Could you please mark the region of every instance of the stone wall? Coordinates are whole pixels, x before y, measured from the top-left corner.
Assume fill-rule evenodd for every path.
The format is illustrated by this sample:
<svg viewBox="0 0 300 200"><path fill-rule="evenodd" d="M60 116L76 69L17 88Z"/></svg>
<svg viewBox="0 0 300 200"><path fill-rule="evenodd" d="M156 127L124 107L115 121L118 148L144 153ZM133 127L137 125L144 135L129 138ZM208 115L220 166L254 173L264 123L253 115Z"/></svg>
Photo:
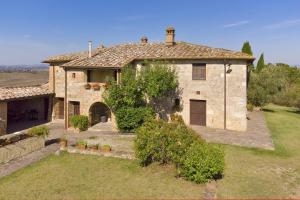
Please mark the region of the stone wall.
<svg viewBox="0 0 300 200"><path fill-rule="evenodd" d="M0 102L0 136L6 134L7 122L7 102Z"/></svg>
<svg viewBox="0 0 300 200"><path fill-rule="evenodd" d="M63 67L58 66L54 66L55 70L54 69L55 76L54 74L55 78L55 96L57 97L61 97L62 99L65 95L64 91L65 85L65 72L63 68ZM49 83L51 83L50 81ZM50 68L49 69L50 71Z"/></svg>
<svg viewBox="0 0 300 200"><path fill-rule="evenodd" d="M224 129L224 62L215 60L190 60L188 61L179 61L173 62L172 67L174 67L178 76L179 86L181 93L181 100L182 109L178 112L183 118L186 124L190 124L190 100L206 100L206 126L210 127ZM226 74L227 79L226 112L226 128L233 130L244 131L247 129L246 108L246 102L247 98L246 93L246 61L230 61L232 70L231 73ZM192 80L192 63L206 63L206 80ZM142 67L140 62L136 62L137 71ZM170 104L173 102L168 102L166 103Z"/></svg>
<svg viewBox="0 0 300 200"><path fill-rule="evenodd" d="M9 161L23 156L30 153L38 150L44 147L45 142L44 138L40 137L31 137L29 138L28 138L6 146L0 147L0 163L4 163L9 162Z"/></svg>
<svg viewBox="0 0 300 200"><path fill-rule="evenodd" d="M190 124L190 100L206 100L206 125L209 127L224 129L224 61L220 60L187 60L185 61L174 61L172 65L175 68L178 75L179 86L181 91L181 102L182 108L178 113L182 115L184 120L187 124ZM244 131L247 129L246 108L246 102L247 98L246 93L246 61L240 61L230 60L232 72L225 75L227 76L226 114L226 128L233 130ZM87 82L87 74L86 70L71 70L67 72L68 82L68 91L67 93L68 101L80 101L80 113L84 115L89 115L89 110L92 104L96 102L103 102L102 95L104 91L103 87L98 91L84 89L84 86ZM56 79L55 87L56 91L56 97L64 97L64 72L63 68L57 66L55 67ZM192 63L206 63L206 80L192 80ZM135 62L135 66L139 69L142 67L140 62ZM172 102L166 102L171 106ZM114 121L114 116L112 116L112 120Z"/></svg>

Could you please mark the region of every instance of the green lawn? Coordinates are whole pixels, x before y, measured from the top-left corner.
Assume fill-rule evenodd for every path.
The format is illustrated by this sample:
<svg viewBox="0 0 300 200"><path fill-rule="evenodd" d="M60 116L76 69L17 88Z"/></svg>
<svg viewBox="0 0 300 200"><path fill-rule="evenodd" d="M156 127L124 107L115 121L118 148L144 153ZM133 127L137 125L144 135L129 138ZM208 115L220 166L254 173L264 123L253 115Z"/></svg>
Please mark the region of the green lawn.
<svg viewBox="0 0 300 200"><path fill-rule="evenodd" d="M182 179L176 178L174 168L167 166L159 166L155 164L145 168L139 167L136 161L64 153L59 156L51 156L35 164L0 180L0 199L83 199L116 198L198 198L203 195L204 185L197 185ZM265 113L268 125L271 131L276 150L272 151L242 148L225 144L226 160L225 177L217 182L217 194L219 198L261 198L300 197L300 115L295 109L270 105Z"/></svg>
<svg viewBox="0 0 300 200"><path fill-rule="evenodd" d="M73 154L64 153L59 156L53 155L29 167L27 167L11 175L0 180L0 199L10 199L14 200L19 199L81 199L119 198L117 199L148 198L200 198L203 193L203 186L195 184L191 182L176 178L174 168L167 166L152 165L145 168L140 167L136 161L87 155Z"/></svg>
<svg viewBox="0 0 300 200"><path fill-rule="evenodd" d="M228 145L225 146L226 156L226 163L225 178L217 182L217 193L219 198L261 198L300 197L300 115L295 109L291 108L269 105L265 114L268 126L272 134L273 141L277 150L273 151L241 148Z"/></svg>

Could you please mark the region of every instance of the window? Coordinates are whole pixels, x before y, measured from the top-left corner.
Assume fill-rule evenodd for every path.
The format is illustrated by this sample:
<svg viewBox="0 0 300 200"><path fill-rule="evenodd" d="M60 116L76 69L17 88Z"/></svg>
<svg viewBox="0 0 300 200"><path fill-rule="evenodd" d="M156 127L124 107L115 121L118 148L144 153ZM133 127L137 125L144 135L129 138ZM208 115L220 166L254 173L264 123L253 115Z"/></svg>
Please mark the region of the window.
<svg viewBox="0 0 300 200"><path fill-rule="evenodd" d="M180 99L178 98L177 97L174 101L174 105L177 107L181 106L180 105Z"/></svg>
<svg viewBox="0 0 300 200"><path fill-rule="evenodd" d="M72 78L75 78L76 77L76 73L72 73Z"/></svg>
<svg viewBox="0 0 300 200"><path fill-rule="evenodd" d="M72 101L68 102L70 103L69 108L69 113L71 116L74 115L80 115L80 102Z"/></svg>
<svg viewBox="0 0 300 200"><path fill-rule="evenodd" d="M111 80L116 80L116 77L115 70L88 70L87 73L87 82L94 82L103 83L107 82Z"/></svg>
<svg viewBox="0 0 300 200"><path fill-rule="evenodd" d="M206 80L206 64L200 63L196 63L198 64L193 64L192 73L192 80Z"/></svg>

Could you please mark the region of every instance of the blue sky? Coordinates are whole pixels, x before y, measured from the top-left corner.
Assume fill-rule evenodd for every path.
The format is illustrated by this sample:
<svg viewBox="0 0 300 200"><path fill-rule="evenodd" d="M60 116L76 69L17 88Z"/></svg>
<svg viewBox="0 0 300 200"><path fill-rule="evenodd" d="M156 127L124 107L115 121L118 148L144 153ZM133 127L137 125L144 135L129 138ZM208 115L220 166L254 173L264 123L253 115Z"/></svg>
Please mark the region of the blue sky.
<svg viewBox="0 0 300 200"><path fill-rule="evenodd" d="M48 56L67 52L78 51L87 49L88 40L92 40L95 47L102 43L106 46L126 42L138 42L141 36L146 35L150 42L165 40L165 28L170 25L174 26L176 30L176 40L202 44L214 47L220 47L235 50L240 50L243 42L249 39L256 57L264 51L266 62L283 62L291 64L300 64L300 0L253 0L249 1L243 0L184 0L180 1L172 0L112 0L108 1L90 0L0 0L0 64L36 64Z"/></svg>

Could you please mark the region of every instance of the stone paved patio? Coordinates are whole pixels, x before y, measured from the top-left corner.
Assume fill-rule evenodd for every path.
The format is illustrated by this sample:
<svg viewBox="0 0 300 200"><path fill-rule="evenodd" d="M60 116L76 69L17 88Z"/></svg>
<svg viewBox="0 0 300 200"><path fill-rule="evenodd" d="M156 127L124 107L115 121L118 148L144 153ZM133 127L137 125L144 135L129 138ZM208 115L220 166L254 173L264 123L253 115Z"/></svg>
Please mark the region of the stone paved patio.
<svg viewBox="0 0 300 200"><path fill-rule="evenodd" d="M64 134L69 140L70 144L75 144L77 140L81 139L85 139L93 136L100 137L117 137L118 133L110 131L100 131L102 132L90 130L80 133L76 133L71 130L65 130L63 120L56 120L47 124L49 126L50 130L49 136L46 139L46 147L38 151L28 154L22 158L16 159L4 164L0 164L0 178L8 175L16 171L34 163L56 152L59 148L59 144L57 143Z"/></svg>
<svg viewBox="0 0 300 200"><path fill-rule="evenodd" d="M198 126L191 126L192 130L193 129L209 142L216 143L236 145L246 147L260 148L270 150L274 150L274 145L272 141L271 135L267 127L263 112L259 111L255 111L248 113L248 127L246 132L242 132L227 130L218 129L214 129L206 127Z"/></svg>

